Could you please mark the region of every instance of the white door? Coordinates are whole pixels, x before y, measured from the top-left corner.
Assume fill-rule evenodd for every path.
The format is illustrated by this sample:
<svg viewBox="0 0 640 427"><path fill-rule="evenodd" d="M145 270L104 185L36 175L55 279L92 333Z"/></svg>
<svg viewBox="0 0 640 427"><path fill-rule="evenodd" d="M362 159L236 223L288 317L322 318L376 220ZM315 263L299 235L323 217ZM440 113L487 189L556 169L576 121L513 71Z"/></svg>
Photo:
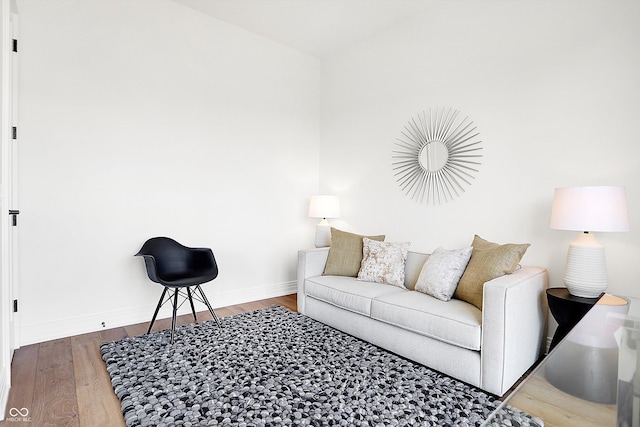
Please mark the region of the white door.
<svg viewBox="0 0 640 427"><path fill-rule="evenodd" d="M0 0L0 23L1 27L0 42L1 65L0 80L0 90L2 97L0 112L0 306L0 419L4 418L9 389L11 382L11 362L14 349L18 346L17 327L17 314L14 310L18 292L16 262L17 229L13 222L17 220L17 195L15 189L15 182L17 162L17 71L17 47L15 33L17 29L17 15L14 2L10 0Z"/></svg>
<svg viewBox="0 0 640 427"><path fill-rule="evenodd" d="M7 158L8 168L7 175L8 179L7 188L8 193L7 198L9 203L8 258L9 282L11 297L10 306L11 351L19 347L18 332L18 317L17 313L18 307L18 272L17 253L19 212L17 184L18 152L18 110L17 106L18 74L18 38L17 34L18 24L18 16L13 6L16 2L11 0L11 15L10 19L12 40L11 41L11 73L10 80L11 90L10 113L12 126Z"/></svg>

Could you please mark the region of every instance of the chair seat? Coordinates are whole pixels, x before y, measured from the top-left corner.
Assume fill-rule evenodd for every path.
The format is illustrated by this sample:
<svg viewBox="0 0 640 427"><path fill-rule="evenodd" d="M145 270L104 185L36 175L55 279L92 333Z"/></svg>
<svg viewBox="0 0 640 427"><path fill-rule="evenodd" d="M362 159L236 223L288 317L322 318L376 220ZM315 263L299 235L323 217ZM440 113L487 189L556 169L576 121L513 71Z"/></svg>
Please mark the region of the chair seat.
<svg viewBox="0 0 640 427"><path fill-rule="evenodd" d="M164 286L171 287L181 287L192 286L196 284L200 284L208 282L214 279L211 274L203 274L201 275L188 277L186 278L179 275L166 275L161 278L161 282Z"/></svg>

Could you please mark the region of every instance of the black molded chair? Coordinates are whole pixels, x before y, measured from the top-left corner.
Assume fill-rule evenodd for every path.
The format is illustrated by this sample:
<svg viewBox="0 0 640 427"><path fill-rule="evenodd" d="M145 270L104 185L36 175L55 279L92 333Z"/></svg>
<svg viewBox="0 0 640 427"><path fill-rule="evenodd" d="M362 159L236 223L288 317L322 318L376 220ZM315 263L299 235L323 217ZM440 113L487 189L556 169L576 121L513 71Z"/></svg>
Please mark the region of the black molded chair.
<svg viewBox="0 0 640 427"><path fill-rule="evenodd" d="M168 301L172 301L173 309L171 332L171 343L173 343L176 321L176 313L178 308L188 299L190 303L195 323L197 319L193 299L203 302L207 307L219 327L221 326L219 320L200 286L201 284L211 281L218 276L218 268L212 250L208 248L192 248L184 246L176 241L166 237L155 237L146 241L140 250L135 256L143 256L149 279L164 286L163 292L154 313L147 332L150 333L160 308ZM184 296L182 302L178 305L178 295ZM165 301L165 296L169 291L169 295Z"/></svg>

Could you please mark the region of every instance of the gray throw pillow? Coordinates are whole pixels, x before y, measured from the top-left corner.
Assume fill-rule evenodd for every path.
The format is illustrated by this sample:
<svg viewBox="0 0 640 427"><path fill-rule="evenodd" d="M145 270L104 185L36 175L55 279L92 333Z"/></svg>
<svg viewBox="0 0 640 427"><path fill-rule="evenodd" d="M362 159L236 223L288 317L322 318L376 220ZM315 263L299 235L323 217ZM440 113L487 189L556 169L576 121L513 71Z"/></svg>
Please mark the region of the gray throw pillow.
<svg viewBox="0 0 640 427"><path fill-rule="evenodd" d="M429 256L424 265L415 286L415 290L421 292L428 294L442 301L449 301L452 297L470 259L472 251L471 247L459 249L449 250L439 247Z"/></svg>

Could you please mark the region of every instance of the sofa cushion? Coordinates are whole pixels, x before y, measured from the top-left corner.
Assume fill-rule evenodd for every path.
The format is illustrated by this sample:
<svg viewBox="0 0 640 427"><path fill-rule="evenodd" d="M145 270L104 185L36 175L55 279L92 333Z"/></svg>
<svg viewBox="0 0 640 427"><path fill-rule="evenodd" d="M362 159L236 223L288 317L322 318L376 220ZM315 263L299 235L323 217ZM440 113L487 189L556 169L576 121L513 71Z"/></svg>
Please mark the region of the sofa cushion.
<svg viewBox="0 0 640 427"><path fill-rule="evenodd" d="M327 261L325 266L324 275L332 275L356 277L360 269L363 256L363 236L373 240L384 241L385 235L373 236L364 236L339 230L335 228L331 227L331 244Z"/></svg>
<svg viewBox="0 0 640 427"><path fill-rule="evenodd" d="M382 296L397 293L411 292L401 288L378 283L358 281L354 278L342 276L318 276L310 278L305 281L305 291L306 295L328 303L349 311L368 316L371 314L371 303L373 299Z"/></svg>
<svg viewBox="0 0 640 427"><path fill-rule="evenodd" d="M376 241L365 237L363 240L363 257L357 280L388 284L404 288L405 276L405 267L408 249L410 243L406 242L396 243Z"/></svg>
<svg viewBox="0 0 640 427"><path fill-rule="evenodd" d="M482 312L476 307L466 302L459 300L442 301L425 294L413 291L381 295L375 298L371 305L371 318L441 341L472 350L480 350L482 331Z"/></svg>
<svg viewBox="0 0 640 427"><path fill-rule="evenodd" d="M464 273L459 282L453 297L470 303L481 309L483 304L483 289L485 283L498 277L511 273L516 270L517 266L530 244L507 244L501 245L487 241L475 235L472 245L472 254Z"/></svg>

